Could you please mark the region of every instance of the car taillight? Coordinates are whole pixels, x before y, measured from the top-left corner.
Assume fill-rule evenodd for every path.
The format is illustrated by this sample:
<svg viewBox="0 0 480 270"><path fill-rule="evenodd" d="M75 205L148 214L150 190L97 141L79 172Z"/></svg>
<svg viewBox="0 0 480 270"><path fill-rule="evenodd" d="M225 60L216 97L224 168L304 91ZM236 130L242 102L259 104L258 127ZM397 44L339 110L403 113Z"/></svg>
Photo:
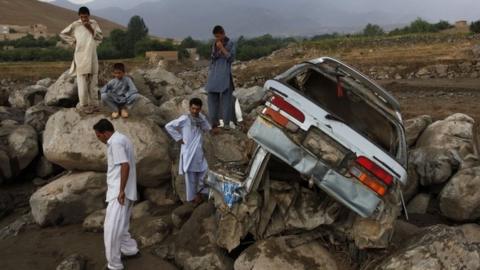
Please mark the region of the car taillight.
<svg viewBox="0 0 480 270"><path fill-rule="evenodd" d="M273 121L289 130L294 132L298 130L298 126L289 121L286 117L280 114L279 112L267 107L261 112L265 115L270 117Z"/></svg>
<svg viewBox="0 0 480 270"><path fill-rule="evenodd" d="M291 104L287 102L284 98L276 95L273 95L270 100L270 102L281 110L283 111L297 120L302 123L305 121L305 116L301 111Z"/></svg>
<svg viewBox="0 0 480 270"><path fill-rule="evenodd" d="M383 197L385 195L388 187L393 184L393 176L391 175L372 161L364 156L361 156L356 159L356 164L350 168L350 174L352 175L365 185Z"/></svg>
<svg viewBox="0 0 480 270"><path fill-rule="evenodd" d="M372 161L364 156L361 156L357 158L356 162L372 174L379 179L384 183L390 186L393 182L393 176L380 167Z"/></svg>

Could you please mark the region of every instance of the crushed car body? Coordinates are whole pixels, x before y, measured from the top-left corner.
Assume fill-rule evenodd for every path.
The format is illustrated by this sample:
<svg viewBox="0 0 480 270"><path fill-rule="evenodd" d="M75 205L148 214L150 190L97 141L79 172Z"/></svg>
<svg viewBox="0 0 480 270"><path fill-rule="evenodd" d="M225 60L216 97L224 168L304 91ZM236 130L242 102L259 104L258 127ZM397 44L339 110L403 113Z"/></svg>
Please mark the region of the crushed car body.
<svg viewBox="0 0 480 270"><path fill-rule="evenodd" d="M265 83L265 104L258 109L258 116L248 132L249 137L254 140L257 146L250 162L244 172L231 173L224 169L211 168L208 176L207 183L217 195L221 195L225 204L230 208L258 190L269 179L289 181L293 179L302 179L306 188L318 188L337 202L365 218L371 217L381 211L388 195L399 192L400 184L406 184L407 146L398 102L380 86L356 70L337 60L327 57L323 57L294 66L284 73ZM276 168L268 168L275 164Z"/></svg>

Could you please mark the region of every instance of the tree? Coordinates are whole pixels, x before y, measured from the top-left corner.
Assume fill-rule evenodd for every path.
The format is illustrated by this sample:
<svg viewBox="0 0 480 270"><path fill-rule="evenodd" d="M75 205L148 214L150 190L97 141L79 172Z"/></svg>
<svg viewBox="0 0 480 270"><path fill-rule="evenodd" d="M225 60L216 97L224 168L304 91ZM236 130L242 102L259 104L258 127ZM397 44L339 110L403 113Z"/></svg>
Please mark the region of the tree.
<svg viewBox="0 0 480 270"><path fill-rule="evenodd" d="M417 18L416 20L412 22L408 28L410 33L423 33L434 32L436 31L433 25L426 21L421 18Z"/></svg>
<svg viewBox="0 0 480 270"><path fill-rule="evenodd" d="M385 34L384 30L378 25L368 23L370 24L367 24L363 31L363 35L368 36L380 36Z"/></svg>
<svg viewBox="0 0 480 270"><path fill-rule="evenodd" d="M450 22L444 20L440 20L439 22L433 25L436 31L441 31L449 29L455 27L449 23Z"/></svg>
<svg viewBox="0 0 480 270"><path fill-rule="evenodd" d="M480 20L473 22L470 24L470 31L474 33L480 33Z"/></svg>
<svg viewBox="0 0 480 270"><path fill-rule="evenodd" d="M182 41L180 46L183 48L196 48L198 44L198 42L194 40L191 36L189 36Z"/></svg>
<svg viewBox="0 0 480 270"><path fill-rule="evenodd" d="M131 57L135 55L134 49L135 50L136 43L147 38L148 38L148 28L145 24L144 19L137 15L134 15L130 20L127 27L126 38L124 45L125 49L128 53L127 52L127 56Z"/></svg>

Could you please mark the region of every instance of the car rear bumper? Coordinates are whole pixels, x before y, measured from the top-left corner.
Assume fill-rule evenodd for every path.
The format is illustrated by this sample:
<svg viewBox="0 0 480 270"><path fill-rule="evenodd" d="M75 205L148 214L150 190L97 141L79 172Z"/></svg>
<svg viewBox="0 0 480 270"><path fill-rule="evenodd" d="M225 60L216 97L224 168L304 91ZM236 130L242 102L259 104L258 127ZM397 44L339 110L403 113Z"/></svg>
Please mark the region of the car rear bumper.
<svg viewBox="0 0 480 270"><path fill-rule="evenodd" d="M315 184L331 196L343 204L363 217L368 217L372 215L377 207L381 200L374 192L355 179L346 177L338 173L332 169L292 140L279 128L267 120L261 117L257 117L248 134L254 140L262 147L266 150L294 168L303 175L311 176Z"/></svg>

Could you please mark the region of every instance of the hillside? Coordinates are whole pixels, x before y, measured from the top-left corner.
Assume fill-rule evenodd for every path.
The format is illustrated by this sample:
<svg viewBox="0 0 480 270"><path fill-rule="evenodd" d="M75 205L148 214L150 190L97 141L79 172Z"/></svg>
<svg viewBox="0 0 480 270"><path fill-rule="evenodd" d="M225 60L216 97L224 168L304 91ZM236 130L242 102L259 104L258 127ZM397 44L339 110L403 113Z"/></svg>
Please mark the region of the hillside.
<svg viewBox="0 0 480 270"><path fill-rule="evenodd" d="M69 24L77 18L76 12L50 4L34 0L0 0L0 24L30 25L39 23L47 26L50 33L58 33ZM103 31L108 35L113 29L120 28L124 28L121 25L98 17L93 18L98 21Z"/></svg>

